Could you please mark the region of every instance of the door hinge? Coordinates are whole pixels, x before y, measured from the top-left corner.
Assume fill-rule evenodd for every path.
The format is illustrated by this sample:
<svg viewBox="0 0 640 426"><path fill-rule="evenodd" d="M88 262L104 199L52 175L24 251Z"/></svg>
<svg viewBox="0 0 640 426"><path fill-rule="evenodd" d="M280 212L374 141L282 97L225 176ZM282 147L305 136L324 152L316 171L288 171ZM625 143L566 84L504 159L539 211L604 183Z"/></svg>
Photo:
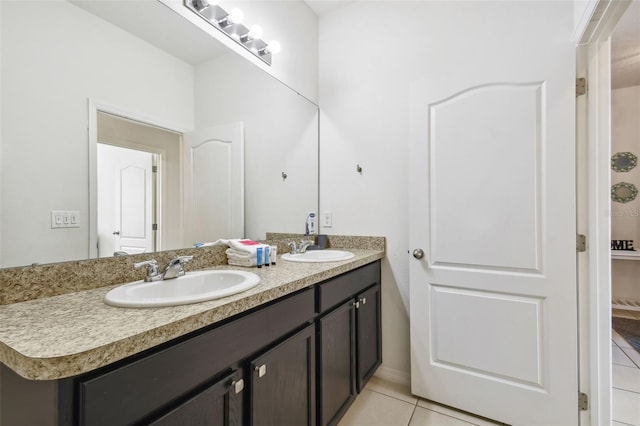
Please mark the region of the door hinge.
<svg viewBox="0 0 640 426"><path fill-rule="evenodd" d="M153 231L157 231L158 229L158 224L152 224L152 229Z"/></svg>
<svg viewBox="0 0 640 426"><path fill-rule="evenodd" d="M580 392L579 395L578 399L579 409L582 411L587 411L589 407L588 395L585 393Z"/></svg>
<svg viewBox="0 0 640 426"><path fill-rule="evenodd" d="M586 94L587 92L586 78L577 78L576 81L576 96L580 96Z"/></svg>
<svg viewBox="0 0 640 426"><path fill-rule="evenodd" d="M577 252L585 252L586 250L586 236L581 234L577 234L576 237L576 248Z"/></svg>

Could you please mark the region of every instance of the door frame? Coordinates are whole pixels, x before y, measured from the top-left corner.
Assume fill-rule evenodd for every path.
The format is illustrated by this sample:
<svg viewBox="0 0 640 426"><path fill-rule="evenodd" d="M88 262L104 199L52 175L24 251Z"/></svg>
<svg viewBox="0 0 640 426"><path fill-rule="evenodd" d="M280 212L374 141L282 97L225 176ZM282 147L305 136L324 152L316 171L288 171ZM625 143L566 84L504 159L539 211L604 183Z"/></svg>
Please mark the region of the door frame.
<svg viewBox="0 0 640 426"><path fill-rule="evenodd" d="M577 196L577 233L586 235L587 251L578 255L579 354L580 391L589 394L589 409L581 412L581 424L601 425L611 423L612 416L611 327L611 317L610 198L611 107L610 54L610 36L619 20L632 0L611 1L607 0L597 0L590 11L590 18L576 38L577 77L587 78L587 95L576 99L576 146L578 163L576 180Z"/></svg>
<svg viewBox="0 0 640 426"><path fill-rule="evenodd" d="M159 128L176 133L184 134L190 130L166 121L137 112L125 109L96 99L88 98L88 114L87 121L89 165L89 203L88 208L89 212L88 229L88 257L92 259L98 257L97 214L97 151L98 137L97 116L98 112L102 112ZM179 184L180 188L184 188L183 181L183 177L181 172ZM180 204L179 208L182 213L183 210L183 197L180 197ZM161 197L161 188L158 186L157 191L159 200ZM178 158L179 164L182 164L183 158ZM158 209L158 217L162 213ZM153 152L157 154L163 154L160 152ZM183 150L179 150L181 154Z"/></svg>

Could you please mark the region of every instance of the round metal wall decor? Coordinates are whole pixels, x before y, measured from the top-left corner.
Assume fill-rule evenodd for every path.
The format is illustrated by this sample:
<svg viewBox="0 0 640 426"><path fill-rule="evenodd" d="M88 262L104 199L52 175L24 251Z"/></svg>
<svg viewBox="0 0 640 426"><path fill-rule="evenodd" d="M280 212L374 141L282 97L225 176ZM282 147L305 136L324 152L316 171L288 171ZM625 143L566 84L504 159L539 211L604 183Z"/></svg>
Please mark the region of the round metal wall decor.
<svg viewBox="0 0 640 426"><path fill-rule="evenodd" d="M618 152L612 156L611 161L611 167L613 171L618 172L627 172L633 169L637 164L637 156L629 152Z"/></svg>
<svg viewBox="0 0 640 426"><path fill-rule="evenodd" d="M621 183L614 184L611 189L611 199L615 202L622 203L626 203L634 200L638 194L638 191L635 185L625 182L619 182Z"/></svg>

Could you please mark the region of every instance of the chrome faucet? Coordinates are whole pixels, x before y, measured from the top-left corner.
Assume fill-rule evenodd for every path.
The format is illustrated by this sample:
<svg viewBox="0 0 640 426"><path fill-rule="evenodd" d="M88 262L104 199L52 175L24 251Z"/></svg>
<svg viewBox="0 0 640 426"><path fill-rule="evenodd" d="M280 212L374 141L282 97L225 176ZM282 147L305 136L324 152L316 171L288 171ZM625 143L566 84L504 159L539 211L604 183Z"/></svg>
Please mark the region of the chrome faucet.
<svg viewBox="0 0 640 426"><path fill-rule="evenodd" d="M163 270L161 274L157 263L158 262L154 259L133 264L135 268L140 268L144 266L148 266L147 274L143 281L148 282L166 280L176 278L185 275L183 265L187 262L193 259L193 256L178 256L171 260Z"/></svg>
<svg viewBox="0 0 640 426"><path fill-rule="evenodd" d="M304 254L309 246L314 244L314 241L310 240L301 240L297 245L295 241L288 242L288 246L290 247L292 255L293 254Z"/></svg>

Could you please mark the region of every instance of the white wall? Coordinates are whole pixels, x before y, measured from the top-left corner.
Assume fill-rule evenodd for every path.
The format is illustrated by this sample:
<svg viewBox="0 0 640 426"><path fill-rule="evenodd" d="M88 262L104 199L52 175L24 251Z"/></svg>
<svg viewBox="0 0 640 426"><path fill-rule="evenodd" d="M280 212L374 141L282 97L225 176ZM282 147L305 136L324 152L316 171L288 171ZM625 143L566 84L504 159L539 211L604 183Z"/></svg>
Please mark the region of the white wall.
<svg viewBox="0 0 640 426"><path fill-rule="evenodd" d="M631 152L640 159L640 106L640 85L612 90L611 95L611 103L612 155L618 152ZM614 302L622 300L636 303L640 305L640 260L633 261L627 260L612 260L612 297ZM635 249L640 251L640 195L634 200L627 203L611 202L612 223L611 238L618 240L634 240ZM611 172L611 183L626 182L634 184L640 191L640 164L628 172Z"/></svg>
<svg viewBox="0 0 640 426"><path fill-rule="evenodd" d="M561 18L548 21L561 26L570 34L573 26L572 4L568 2L473 2L474 8L465 8L466 2L365 1L351 3L320 18L321 192L320 209L333 211L333 228L323 230L335 234L383 235L387 237L387 256L383 263L383 368L379 373L402 380L408 380L410 367L409 322L409 282L408 209L408 174L409 90L412 81L426 78L445 79L454 67L477 68L491 62L503 63L507 67L521 55L526 55L527 45L509 55L500 55L495 47L507 42L509 35L528 30L554 12ZM495 13L495 8L513 17L487 32L480 38L467 31L470 22L488 22L487 17ZM443 60L446 51L459 53L456 61ZM356 172L356 164L363 166L362 175Z"/></svg>
<svg viewBox="0 0 640 426"><path fill-rule="evenodd" d="M88 253L88 175L87 98L93 98L129 111L133 111L187 128L193 128L193 70L191 66L68 3L60 1L24 2L2 1L2 106L1 223L2 242L0 247L2 266L8 266L86 258ZM80 210L81 228L50 229L50 210ZM38 188L36 196L32 190Z"/></svg>

